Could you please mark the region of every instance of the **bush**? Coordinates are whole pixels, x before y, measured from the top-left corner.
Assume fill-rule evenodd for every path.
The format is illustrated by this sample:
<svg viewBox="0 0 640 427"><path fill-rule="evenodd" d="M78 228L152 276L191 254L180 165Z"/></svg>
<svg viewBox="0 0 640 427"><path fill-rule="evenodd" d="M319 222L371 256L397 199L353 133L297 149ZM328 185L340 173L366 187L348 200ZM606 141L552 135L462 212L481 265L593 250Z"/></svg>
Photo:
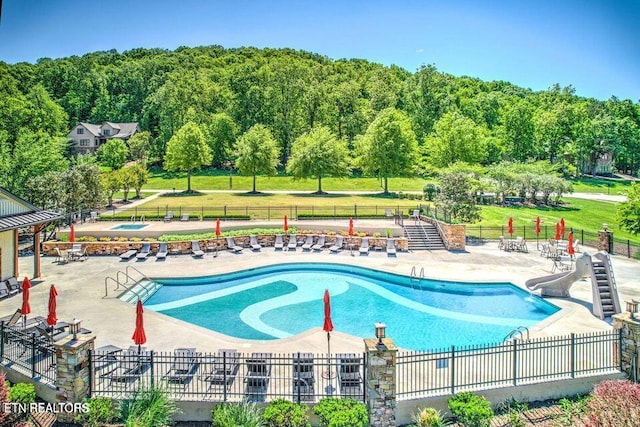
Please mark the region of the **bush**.
<svg viewBox="0 0 640 427"><path fill-rule="evenodd" d="M9 393L9 400L12 402L24 403L29 404L35 402L36 396L35 388L33 384L21 383L17 383L10 388Z"/></svg>
<svg viewBox="0 0 640 427"><path fill-rule="evenodd" d="M367 411L365 405L351 398L346 399L334 398L323 398L314 408L314 413L320 418L321 426L326 427L366 427L369 423Z"/></svg>
<svg viewBox="0 0 640 427"><path fill-rule="evenodd" d="M121 402L120 407L121 417L127 427L147 426L148 427L159 427L173 424L172 416L179 411L173 401L169 399L167 394L162 388L152 386L148 388L141 388L136 391L131 398Z"/></svg>
<svg viewBox="0 0 640 427"><path fill-rule="evenodd" d="M79 413L75 418L75 422L82 424L85 427L98 427L112 423L119 419L119 412L115 404L111 399L103 397L93 397L89 399L84 399L84 403L88 403L88 412L84 413Z"/></svg>
<svg viewBox="0 0 640 427"><path fill-rule="evenodd" d="M605 380L596 385L586 406L586 414L582 417L587 425L600 426L636 426L640 425L640 385L627 380Z"/></svg>
<svg viewBox="0 0 640 427"><path fill-rule="evenodd" d="M212 427L263 427L263 421L261 412L254 403L248 402L243 402L238 404L222 403L214 407L212 411Z"/></svg>
<svg viewBox="0 0 640 427"><path fill-rule="evenodd" d="M483 397L470 392L462 392L454 396L448 400L448 405L452 414L456 416L459 421L466 426L471 427L482 427L489 426L490 421L494 415L489 402Z"/></svg>
<svg viewBox="0 0 640 427"><path fill-rule="evenodd" d="M423 191L425 198L429 201L433 201L434 196L437 192L437 187L433 184L429 183L431 184L427 184L423 187Z"/></svg>
<svg viewBox="0 0 640 427"><path fill-rule="evenodd" d="M263 416L267 426L270 427L311 427L307 413L307 406L303 404L298 404L282 399L276 399L269 404L265 409Z"/></svg>
<svg viewBox="0 0 640 427"><path fill-rule="evenodd" d="M444 421L439 411L433 408L425 408L416 413L413 417L413 421L417 427L440 427L445 425Z"/></svg>

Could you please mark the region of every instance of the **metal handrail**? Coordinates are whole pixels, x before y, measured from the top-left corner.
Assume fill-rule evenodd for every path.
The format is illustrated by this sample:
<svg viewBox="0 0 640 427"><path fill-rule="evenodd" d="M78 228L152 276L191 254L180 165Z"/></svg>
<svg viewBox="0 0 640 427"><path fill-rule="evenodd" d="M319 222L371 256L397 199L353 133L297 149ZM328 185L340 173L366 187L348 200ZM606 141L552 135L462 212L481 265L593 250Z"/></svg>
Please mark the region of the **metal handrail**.
<svg viewBox="0 0 640 427"><path fill-rule="evenodd" d="M527 327L523 326L519 326L508 333L503 340L504 341L506 341L510 339L513 339L518 335L522 336L523 332L526 332L526 341L529 341L530 337L529 334L529 330Z"/></svg>

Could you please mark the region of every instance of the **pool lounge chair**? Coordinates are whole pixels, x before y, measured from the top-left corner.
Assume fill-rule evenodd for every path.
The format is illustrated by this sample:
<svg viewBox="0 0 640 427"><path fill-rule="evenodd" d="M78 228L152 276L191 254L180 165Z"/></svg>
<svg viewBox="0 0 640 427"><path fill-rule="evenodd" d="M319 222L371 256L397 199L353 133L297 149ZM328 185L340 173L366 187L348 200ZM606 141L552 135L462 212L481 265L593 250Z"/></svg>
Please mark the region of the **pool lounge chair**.
<svg viewBox="0 0 640 427"><path fill-rule="evenodd" d="M338 376L340 388L340 393L344 396L360 396L362 392L361 386L362 384L362 378L360 372L360 368L362 364L361 358L354 353L350 353L346 354L337 354L336 356L339 360Z"/></svg>
<svg viewBox="0 0 640 427"><path fill-rule="evenodd" d="M0 281L0 299L3 299L9 297L18 293L18 291L16 290L10 290L6 281L2 281L1 283Z"/></svg>
<svg viewBox="0 0 640 427"><path fill-rule="evenodd" d="M359 250L360 254L368 254L370 248L369 243L369 239L365 237L366 238L362 238L362 241Z"/></svg>
<svg viewBox="0 0 640 427"><path fill-rule="evenodd" d="M417 222L418 221L420 221L420 211L419 209L415 209L410 216L410 219L412 219Z"/></svg>
<svg viewBox="0 0 640 427"><path fill-rule="evenodd" d="M263 247L258 243L257 239L257 236L255 235L250 235L250 245L253 251L258 251Z"/></svg>
<svg viewBox="0 0 640 427"><path fill-rule="evenodd" d="M228 390L235 380L239 369L238 354L237 350L233 349L219 349L217 353L214 357L211 369L205 377L205 381L209 382L209 388L222 387Z"/></svg>
<svg viewBox="0 0 640 427"><path fill-rule="evenodd" d="M149 367L150 351L144 350L138 351L137 347L132 346L127 350L115 355L117 362L116 368L100 376L110 381L110 383L127 383L132 382L139 378L145 370Z"/></svg>
<svg viewBox="0 0 640 427"><path fill-rule="evenodd" d="M289 238L287 248L289 250L296 250L297 246L297 235L295 234L293 234L289 236Z"/></svg>
<svg viewBox="0 0 640 427"><path fill-rule="evenodd" d="M130 259L137 254L138 251L135 249L131 249L127 251L120 255L120 258L123 260L128 260Z"/></svg>
<svg viewBox="0 0 640 427"><path fill-rule="evenodd" d="M326 245L325 241L326 237L323 233L322 235L319 236L317 241L315 245L312 246L312 250L318 251L322 251Z"/></svg>
<svg viewBox="0 0 640 427"><path fill-rule="evenodd" d="M343 236L336 236L336 240L334 244L329 248L330 252L338 252L338 251L343 249L343 243L344 239Z"/></svg>
<svg viewBox="0 0 640 427"><path fill-rule="evenodd" d="M180 219L180 221L184 222L188 222L189 220L189 214L183 214Z"/></svg>
<svg viewBox="0 0 640 427"><path fill-rule="evenodd" d="M234 239L231 237L226 237L226 241L227 243L228 249L233 251L234 253L238 253L242 252L243 248L235 243Z"/></svg>
<svg viewBox="0 0 640 427"><path fill-rule="evenodd" d="M191 244L191 250L194 257L203 257L205 253L201 249L198 241L192 241Z"/></svg>
<svg viewBox="0 0 640 427"><path fill-rule="evenodd" d="M315 382L314 367L314 358L312 353L297 353L293 358L292 362L293 378L293 394L292 398L295 400L314 401L314 386Z"/></svg>
<svg viewBox="0 0 640 427"><path fill-rule="evenodd" d="M168 211L164 218L164 222L171 222L174 216L174 215L173 211Z"/></svg>
<svg viewBox="0 0 640 427"><path fill-rule="evenodd" d="M198 355L195 350L195 348L179 348L174 350L174 357L170 368L164 376L165 379L170 383L178 383L184 385L188 384L193 378L198 366Z"/></svg>
<svg viewBox="0 0 640 427"><path fill-rule="evenodd" d="M313 239L314 239L313 235L308 235L305 240L304 244L302 245L302 249L305 250L311 250L312 247L314 243L313 244Z"/></svg>
<svg viewBox="0 0 640 427"><path fill-rule="evenodd" d="M158 251L156 254L156 258L159 259L166 259L168 253L168 249L166 241L162 243L160 243Z"/></svg>
<svg viewBox="0 0 640 427"><path fill-rule="evenodd" d="M390 209L385 209L385 218L389 218L393 219L394 217L394 215Z"/></svg>
<svg viewBox="0 0 640 427"><path fill-rule="evenodd" d="M388 255L396 255L397 251L395 241L395 239L387 239L387 245L386 250Z"/></svg>
<svg viewBox="0 0 640 427"><path fill-rule="evenodd" d="M150 253L150 243L143 243L142 246L141 251L136 254L136 258L139 260L146 260Z"/></svg>
<svg viewBox="0 0 640 427"><path fill-rule="evenodd" d="M92 353L92 358L93 368L96 372L104 369L108 369L111 365L116 363L117 361L116 355L124 350L122 348L112 345L106 345L96 348Z"/></svg>
<svg viewBox="0 0 640 427"><path fill-rule="evenodd" d="M18 322L22 316L21 311L21 309L16 309L16 310L13 315L7 317L2 319L1 321L4 325L5 326L15 326Z"/></svg>
<svg viewBox="0 0 640 427"><path fill-rule="evenodd" d="M6 282L10 292L20 292L22 291L20 281L19 283L17 279L15 276L7 279Z"/></svg>
<svg viewBox="0 0 640 427"><path fill-rule="evenodd" d="M272 353L252 353L250 358L246 360L246 364L247 372L245 378L246 387L245 392L247 400L260 402L264 402L266 399L266 392L269 384L271 373L271 363Z"/></svg>
<svg viewBox="0 0 640 427"><path fill-rule="evenodd" d="M277 234L275 237L274 249L277 250L283 250L284 247L283 238L281 234Z"/></svg>

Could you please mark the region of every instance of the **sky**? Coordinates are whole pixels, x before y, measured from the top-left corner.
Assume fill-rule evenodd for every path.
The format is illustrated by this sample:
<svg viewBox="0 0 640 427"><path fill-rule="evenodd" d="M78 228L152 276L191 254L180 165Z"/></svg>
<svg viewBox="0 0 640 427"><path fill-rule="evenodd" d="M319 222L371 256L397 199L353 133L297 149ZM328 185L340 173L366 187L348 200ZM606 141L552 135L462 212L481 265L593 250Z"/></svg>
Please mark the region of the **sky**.
<svg viewBox="0 0 640 427"><path fill-rule="evenodd" d="M57 58L113 49L122 52L136 47L174 49L180 46L220 45L226 48L245 46L297 49L320 54L333 59L359 58L387 65L394 64L414 73L421 65L435 65L438 70L458 76L470 76L489 81L504 80L536 91L546 89L557 83L562 87L572 85L578 95L604 100L613 96L640 102L640 0L539 0L535 1L483 0L317 0L313 1L269 0L2 0L2 14L0 20L0 60L12 64L24 61L32 63L43 57Z"/></svg>

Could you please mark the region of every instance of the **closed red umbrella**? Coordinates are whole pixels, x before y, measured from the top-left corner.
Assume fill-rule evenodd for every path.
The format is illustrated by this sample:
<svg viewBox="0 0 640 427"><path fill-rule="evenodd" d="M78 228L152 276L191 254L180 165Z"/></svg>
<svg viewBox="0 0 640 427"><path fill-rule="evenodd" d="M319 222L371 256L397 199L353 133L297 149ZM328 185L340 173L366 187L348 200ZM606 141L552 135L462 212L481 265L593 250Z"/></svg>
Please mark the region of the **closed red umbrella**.
<svg viewBox="0 0 640 427"><path fill-rule="evenodd" d="M353 218L350 218L349 222L348 235L351 236L354 234L353 223Z"/></svg>
<svg viewBox="0 0 640 427"><path fill-rule="evenodd" d="M74 224L71 224L70 227L69 241L72 243L75 242L75 231Z"/></svg>
<svg viewBox="0 0 640 427"><path fill-rule="evenodd" d="M556 223L556 225L555 240L557 241L561 240L561 227L560 223Z"/></svg>
<svg viewBox="0 0 640 427"><path fill-rule="evenodd" d="M513 219L511 216L508 221L508 234L512 235L513 233Z"/></svg>
<svg viewBox="0 0 640 427"><path fill-rule="evenodd" d="M574 243L573 238L573 232L570 232L568 236L568 242L567 251L570 256L573 256L575 253L575 249L573 243Z"/></svg>
<svg viewBox="0 0 640 427"><path fill-rule="evenodd" d="M57 313L56 315L57 303L56 298L58 294L56 289L53 283L50 288L48 308L48 315L46 319L47 325L52 326L57 325Z"/></svg>
<svg viewBox="0 0 640 427"><path fill-rule="evenodd" d="M284 224L283 229L286 233L287 232L289 228L288 225L288 220L286 214L284 217Z"/></svg>
<svg viewBox="0 0 640 427"><path fill-rule="evenodd" d="M220 221L218 218L216 222L216 227L215 231L216 237L219 237L221 233L220 222Z"/></svg>
<svg viewBox="0 0 640 427"><path fill-rule="evenodd" d="M136 325L134 333L132 337L140 352L140 346L146 343L146 335L144 330L143 319L143 312L142 301L138 300L136 308Z"/></svg>
<svg viewBox="0 0 640 427"><path fill-rule="evenodd" d="M560 234L561 234L563 239L564 239L565 231L565 223L564 218L561 218L560 223Z"/></svg>
<svg viewBox="0 0 640 427"><path fill-rule="evenodd" d="M325 290L323 301L324 303L324 320L323 329L327 334L328 358L330 358L330 333L333 329L333 323L332 325L331 315L330 298L328 289ZM329 379L331 377L331 370L329 369L327 373ZM329 367L332 364L328 363Z"/></svg>
<svg viewBox="0 0 640 427"><path fill-rule="evenodd" d="M23 297L21 309L21 313L23 316L23 321L26 327L26 315L30 313L31 311L29 300L31 283L26 276L23 281L21 286L22 290L22 297Z"/></svg>
<svg viewBox="0 0 640 427"><path fill-rule="evenodd" d="M536 238L537 248L539 248L539 235L541 231L541 221L539 215L536 219L535 224L535 228Z"/></svg>

